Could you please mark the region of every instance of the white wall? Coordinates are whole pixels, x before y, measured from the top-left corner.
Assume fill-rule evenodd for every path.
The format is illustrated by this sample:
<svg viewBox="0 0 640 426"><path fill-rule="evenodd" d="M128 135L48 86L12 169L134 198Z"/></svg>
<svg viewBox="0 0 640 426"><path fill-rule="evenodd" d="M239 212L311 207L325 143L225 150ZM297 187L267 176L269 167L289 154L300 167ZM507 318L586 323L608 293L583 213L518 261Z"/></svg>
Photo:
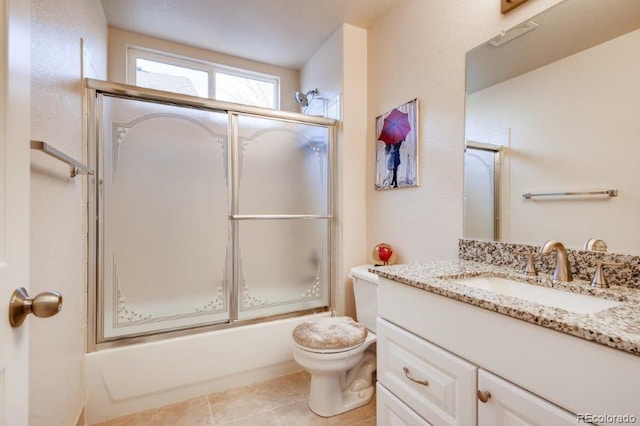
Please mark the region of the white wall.
<svg viewBox="0 0 640 426"><path fill-rule="evenodd" d="M344 313L355 316L352 282L346 275L352 267L366 263L372 263L370 252L367 248L367 223L366 196L367 182L366 178L367 144L367 80L368 76L367 61L367 32L357 27L344 24L343 57L343 112L342 135L342 152L340 168L341 180L341 188L342 258L342 278L344 285Z"/></svg>
<svg viewBox="0 0 640 426"><path fill-rule="evenodd" d="M338 142L338 162L335 169L340 183L337 196L339 209L337 222L340 228L338 256L338 277L334 290L334 306L339 314L355 315L352 285L347 275L351 267L372 261L366 253L366 180L366 140L367 40L366 30L344 23L307 62L301 71L301 89L305 92L318 88L321 97L325 97L330 105L335 105L338 101L342 109L340 115L330 117L340 119Z"/></svg>
<svg viewBox="0 0 640 426"><path fill-rule="evenodd" d="M501 15L499 1L481 0L470 2L448 2L436 0L408 0L400 3L382 16L370 27L368 34L368 73L367 200L367 246L370 250L376 243L385 242L395 247L398 254L398 263L457 257L457 239L462 236L463 161L465 82L465 52L481 43L558 2L558 0L538 0L528 2L505 15ZM374 124L375 117L416 97L420 99L420 187L375 192L373 186L375 145Z"/></svg>
<svg viewBox="0 0 640 426"><path fill-rule="evenodd" d="M63 309L57 316L46 319L30 318L30 425L75 425L84 403L84 358L86 338L86 177L70 178L68 166L39 152L31 152L31 245L30 290L33 295L45 290L57 290L63 294ZM32 139L43 140L72 157L81 160L86 153L82 122L81 37L85 40L87 49L93 61L93 77L106 78L107 25L99 0L33 0L32 5Z"/></svg>
<svg viewBox="0 0 640 426"><path fill-rule="evenodd" d="M194 47L176 43L109 27L109 62L108 75L109 81L126 83L126 49L127 45L137 46L210 62L272 75L280 76L280 110L298 111L298 104L294 101L293 93L299 89L299 70L284 68Z"/></svg>
<svg viewBox="0 0 640 426"><path fill-rule="evenodd" d="M603 238L611 250L637 254L640 237L640 222L634 219L640 207L640 169L636 166L640 154L640 123L637 119L637 103L640 98L640 57L636 54L640 41L640 29L559 61L470 95L467 100L467 135L481 134L502 128L510 128L511 146L506 155L510 157L510 193L505 194L505 203L510 203L510 235L504 236L510 241L536 243L551 239L557 239L574 248L580 248L589 237ZM550 199L544 201L524 200L521 195L528 192L556 192L610 189L619 189L619 196L614 198Z"/></svg>
<svg viewBox="0 0 640 426"><path fill-rule="evenodd" d="M319 96L327 99L333 99L337 96L341 96L343 89L343 54L344 26L340 26L314 54L305 64L300 71L300 91L305 93L316 88L319 90ZM315 110L315 104L323 101L318 100L312 102L308 109Z"/></svg>

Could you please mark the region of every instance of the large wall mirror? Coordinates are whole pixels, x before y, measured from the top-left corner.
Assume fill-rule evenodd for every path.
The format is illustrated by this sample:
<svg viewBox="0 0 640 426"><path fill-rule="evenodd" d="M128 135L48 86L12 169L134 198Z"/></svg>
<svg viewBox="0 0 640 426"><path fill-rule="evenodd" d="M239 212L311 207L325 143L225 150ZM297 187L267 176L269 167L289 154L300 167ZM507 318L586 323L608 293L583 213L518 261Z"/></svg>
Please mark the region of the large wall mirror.
<svg viewBox="0 0 640 426"><path fill-rule="evenodd" d="M640 83L640 0L563 0L551 8L468 52L466 59L466 115L465 194L464 237L537 244L549 239L561 240L567 247L582 248L588 238L604 239L611 251L640 254ZM478 154L478 147L483 148L482 160ZM495 173L495 164L499 165L500 173ZM523 194L535 194L527 199Z"/></svg>

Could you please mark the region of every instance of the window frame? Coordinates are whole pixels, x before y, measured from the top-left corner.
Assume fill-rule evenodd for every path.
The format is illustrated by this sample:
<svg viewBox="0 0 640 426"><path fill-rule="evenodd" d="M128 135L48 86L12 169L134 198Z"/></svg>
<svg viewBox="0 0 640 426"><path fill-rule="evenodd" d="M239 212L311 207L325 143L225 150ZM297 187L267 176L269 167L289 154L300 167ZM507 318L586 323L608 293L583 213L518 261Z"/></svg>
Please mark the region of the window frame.
<svg viewBox="0 0 640 426"><path fill-rule="evenodd" d="M202 71L208 73L208 98L216 100L216 74L218 73L270 83L274 84L274 90L273 105L270 109L280 110L280 77L278 76L230 66L218 64L164 52L131 45L127 45L126 71L126 84L137 85L137 58L180 67L193 69L198 71ZM257 105L250 105L257 107Z"/></svg>

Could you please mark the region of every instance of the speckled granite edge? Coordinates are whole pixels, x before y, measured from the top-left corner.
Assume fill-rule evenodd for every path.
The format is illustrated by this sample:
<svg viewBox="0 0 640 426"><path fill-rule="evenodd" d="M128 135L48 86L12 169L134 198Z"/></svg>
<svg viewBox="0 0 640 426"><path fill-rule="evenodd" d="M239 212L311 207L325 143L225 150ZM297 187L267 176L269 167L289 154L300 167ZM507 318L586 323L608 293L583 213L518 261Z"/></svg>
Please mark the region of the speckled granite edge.
<svg viewBox="0 0 640 426"><path fill-rule="evenodd" d="M640 289L640 256L616 253L576 250L567 248L567 252L571 266L572 275L577 280L592 281L597 261L616 263L625 263L629 266L621 267L605 267L605 275L609 284ZM514 255L514 252L538 253L539 246L524 244L468 239L459 239L458 259L509 267L519 270L523 270L527 260L526 256ZM538 255L534 257L536 269L542 274L552 274L555 267L555 256L551 255L546 256Z"/></svg>
<svg viewBox="0 0 640 426"><path fill-rule="evenodd" d="M608 289L594 289L585 281L574 281L570 283L552 283L550 276L526 278L517 271L506 267L462 260L452 260L414 264L373 267L368 269L379 276L479 307L552 329L640 356L640 290L626 287L615 287ZM529 283L534 285L551 286L558 289L591 295L621 302L621 304L592 314L580 314L553 307L543 305L454 282L454 279L478 276L483 275L499 276Z"/></svg>

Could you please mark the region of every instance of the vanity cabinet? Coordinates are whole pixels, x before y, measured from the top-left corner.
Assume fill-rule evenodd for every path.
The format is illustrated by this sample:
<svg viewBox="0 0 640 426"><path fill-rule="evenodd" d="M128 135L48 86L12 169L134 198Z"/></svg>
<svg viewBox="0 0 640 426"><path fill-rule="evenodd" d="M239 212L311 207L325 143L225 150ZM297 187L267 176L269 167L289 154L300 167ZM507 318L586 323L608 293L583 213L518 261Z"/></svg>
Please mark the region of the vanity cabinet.
<svg viewBox="0 0 640 426"><path fill-rule="evenodd" d="M380 424L417 425L427 424L440 425L477 425L481 426L522 425L549 425L560 426L576 424L576 416L520 388L497 376L474 365L379 317L377 325L378 335L378 403Z"/></svg>
<svg viewBox="0 0 640 426"><path fill-rule="evenodd" d="M482 425L521 424L563 425L578 424L576 413L611 414L630 415L640 419L640 404L636 403L640 390L640 357L488 310L386 279L381 278L378 289L378 392L379 415L386 415L391 419L404 419L399 413L403 411L407 419L420 419L434 425ZM478 391L488 391L491 395L485 404L478 399ZM424 424L417 420L397 420L386 424Z"/></svg>

